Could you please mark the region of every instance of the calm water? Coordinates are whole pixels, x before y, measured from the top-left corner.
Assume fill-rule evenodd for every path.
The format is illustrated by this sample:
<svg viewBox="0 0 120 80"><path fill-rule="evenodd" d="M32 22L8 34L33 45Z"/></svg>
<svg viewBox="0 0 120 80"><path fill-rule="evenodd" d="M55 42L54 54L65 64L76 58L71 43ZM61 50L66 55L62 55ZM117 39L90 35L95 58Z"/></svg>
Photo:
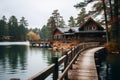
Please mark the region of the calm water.
<svg viewBox="0 0 120 80"><path fill-rule="evenodd" d="M102 59L102 63L101 61L99 71L100 79L101 80L120 80L120 54L108 54L105 59L103 57Z"/></svg>
<svg viewBox="0 0 120 80"><path fill-rule="evenodd" d="M26 80L32 76L37 73L41 70L48 66L50 63L51 65L51 57L57 54L58 56L62 56L61 55L60 53L56 54L58 53L54 53L49 50L45 48L32 48L28 46L18 45L13 45L15 46L8 45L10 46L0 46L0 80L10 80L10 78L20 78L22 80Z"/></svg>

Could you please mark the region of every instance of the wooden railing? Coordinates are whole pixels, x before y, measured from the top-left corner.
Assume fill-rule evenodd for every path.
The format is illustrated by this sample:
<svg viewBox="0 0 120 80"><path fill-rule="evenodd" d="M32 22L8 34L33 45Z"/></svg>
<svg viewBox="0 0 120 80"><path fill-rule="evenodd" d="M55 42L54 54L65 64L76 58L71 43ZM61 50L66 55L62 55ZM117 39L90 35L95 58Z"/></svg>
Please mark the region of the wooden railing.
<svg viewBox="0 0 120 80"><path fill-rule="evenodd" d="M50 74L53 74L53 80L64 80L62 79L68 80L68 70L71 69L72 69L72 64L74 64L78 57L81 52L86 49L91 47L95 47L99 45L99 43L93 42L95 43L91 42L93 43L84 43L80 44L77 46L68 51L63 53L64 54L61 58L57 59L59 58L55 56L54 58L53 56L53 63L43 70L36 74L27 80L43 80L47 78ZM59 73L59 67L61 64L65 64L64 65L63 69L61 73Z"/></svg>

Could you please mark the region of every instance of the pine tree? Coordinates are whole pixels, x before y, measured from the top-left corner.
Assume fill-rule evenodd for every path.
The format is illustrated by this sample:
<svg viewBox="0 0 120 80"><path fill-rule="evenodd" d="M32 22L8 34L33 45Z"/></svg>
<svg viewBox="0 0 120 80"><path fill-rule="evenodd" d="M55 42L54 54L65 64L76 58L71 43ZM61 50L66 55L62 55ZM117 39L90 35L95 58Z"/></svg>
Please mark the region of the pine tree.
<svg viewBox="0 0 120 80"><path fill-rule="evenodd" d="M74 17L72 15L68 21L68 23L69 21L68 26L72 27L76 27L76 23Z"/></svg>
<svg viewBox="0 0 120 80"><path fill-rule="evenodd" d="M85 22L85 19L87 16L85 9L86 8L82 8L79 14L78 15L77 19L76 17L77 22L77 26L79 26Z"/></svg>
<svg viewBox="0 0 120 80"><path fill-rule="evenodd" d="M17 18L15 16L11 16L8 23L9 29L9 36L11 36L13 40L18 40L18 32L19 34L18 23Z"/></svg>

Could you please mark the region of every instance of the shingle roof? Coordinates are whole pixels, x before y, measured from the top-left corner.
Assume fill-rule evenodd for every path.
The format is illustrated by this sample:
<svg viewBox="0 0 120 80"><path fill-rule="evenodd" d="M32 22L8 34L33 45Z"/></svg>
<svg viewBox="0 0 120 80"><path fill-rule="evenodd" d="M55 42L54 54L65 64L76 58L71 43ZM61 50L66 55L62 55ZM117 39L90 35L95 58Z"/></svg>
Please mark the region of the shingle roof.
<svg viewBox="0 0 120 80"><path fill-rule="evenodd" d="M69 31L70 29L74 31L74 32L78 32L78 28L80 27L66 27L62 28L64 27L60 28L61 27L57 28L60 32L64 33Z"/></svg>
<svg viewBox="0 0 120 80"><path fill-rule="evenodd" d="M100 24L95 21L90 17L90 18L81 25L80 28L84 27L85 25L91 21L95 24L96 24L99 30L104 30L104 29Z"/></svg>
<svg viewBox="0 0 120 80"><path fill-rule="evenodd" d="M105 32L103 27L101 27L101 25L96 22L91 18L88 19L88 20L79 27L57 27L56 29L60 31L62 33L67 35L73 33L98 33L103 32L104 33ZM90 31L83 31L85 30L80 31L79 29L83 28L86 24L90 22L91 20L95 25L96 23L96 25L98 28L98 30Z"/></svg>

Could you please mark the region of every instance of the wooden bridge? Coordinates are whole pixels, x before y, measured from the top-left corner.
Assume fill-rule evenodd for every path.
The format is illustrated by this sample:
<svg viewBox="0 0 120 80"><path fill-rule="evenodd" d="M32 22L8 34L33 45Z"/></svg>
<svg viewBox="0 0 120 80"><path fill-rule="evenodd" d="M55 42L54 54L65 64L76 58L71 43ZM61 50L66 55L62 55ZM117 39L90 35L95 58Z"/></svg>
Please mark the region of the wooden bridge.
<svg viewBox="0 0 120 80"><path fill-rule="evenodd" d="M68 71L68 76L69 80L98 80L98 76L95 62L94 57L94 53L103 47L96 47L98 48L94 48L86 50L80 53L80 54L75 64L73 64L73 68L72 69Z"/></svg>
<svg viewBox="0 0 120 80"><path fill-rule="evenodd" d="M30 41L30 46L35 47L44 47L42 48L47 47L52 47L52 43L49 41Z"/></svg>
<svg viewBox="0 0 120 80"><path fill-rule="evenodd" d="M91 42L93 43L88 43L80 44L77 46L68 51L63 53L64 55L60 58L58 60L58 57L53 57L53 63L43 70L38 73L34 75L30 78L27 80L45 80L48 76L52 74L53 78L52 80L99 80L98 76L95 62L94 55L95 52L101 49L103 49L103 47L98 47L99 45L99 43ZM59 66L60 66L63 65L62 70L60 70ZM10 80L14 80L16 79L12 79Z"/></svg>

